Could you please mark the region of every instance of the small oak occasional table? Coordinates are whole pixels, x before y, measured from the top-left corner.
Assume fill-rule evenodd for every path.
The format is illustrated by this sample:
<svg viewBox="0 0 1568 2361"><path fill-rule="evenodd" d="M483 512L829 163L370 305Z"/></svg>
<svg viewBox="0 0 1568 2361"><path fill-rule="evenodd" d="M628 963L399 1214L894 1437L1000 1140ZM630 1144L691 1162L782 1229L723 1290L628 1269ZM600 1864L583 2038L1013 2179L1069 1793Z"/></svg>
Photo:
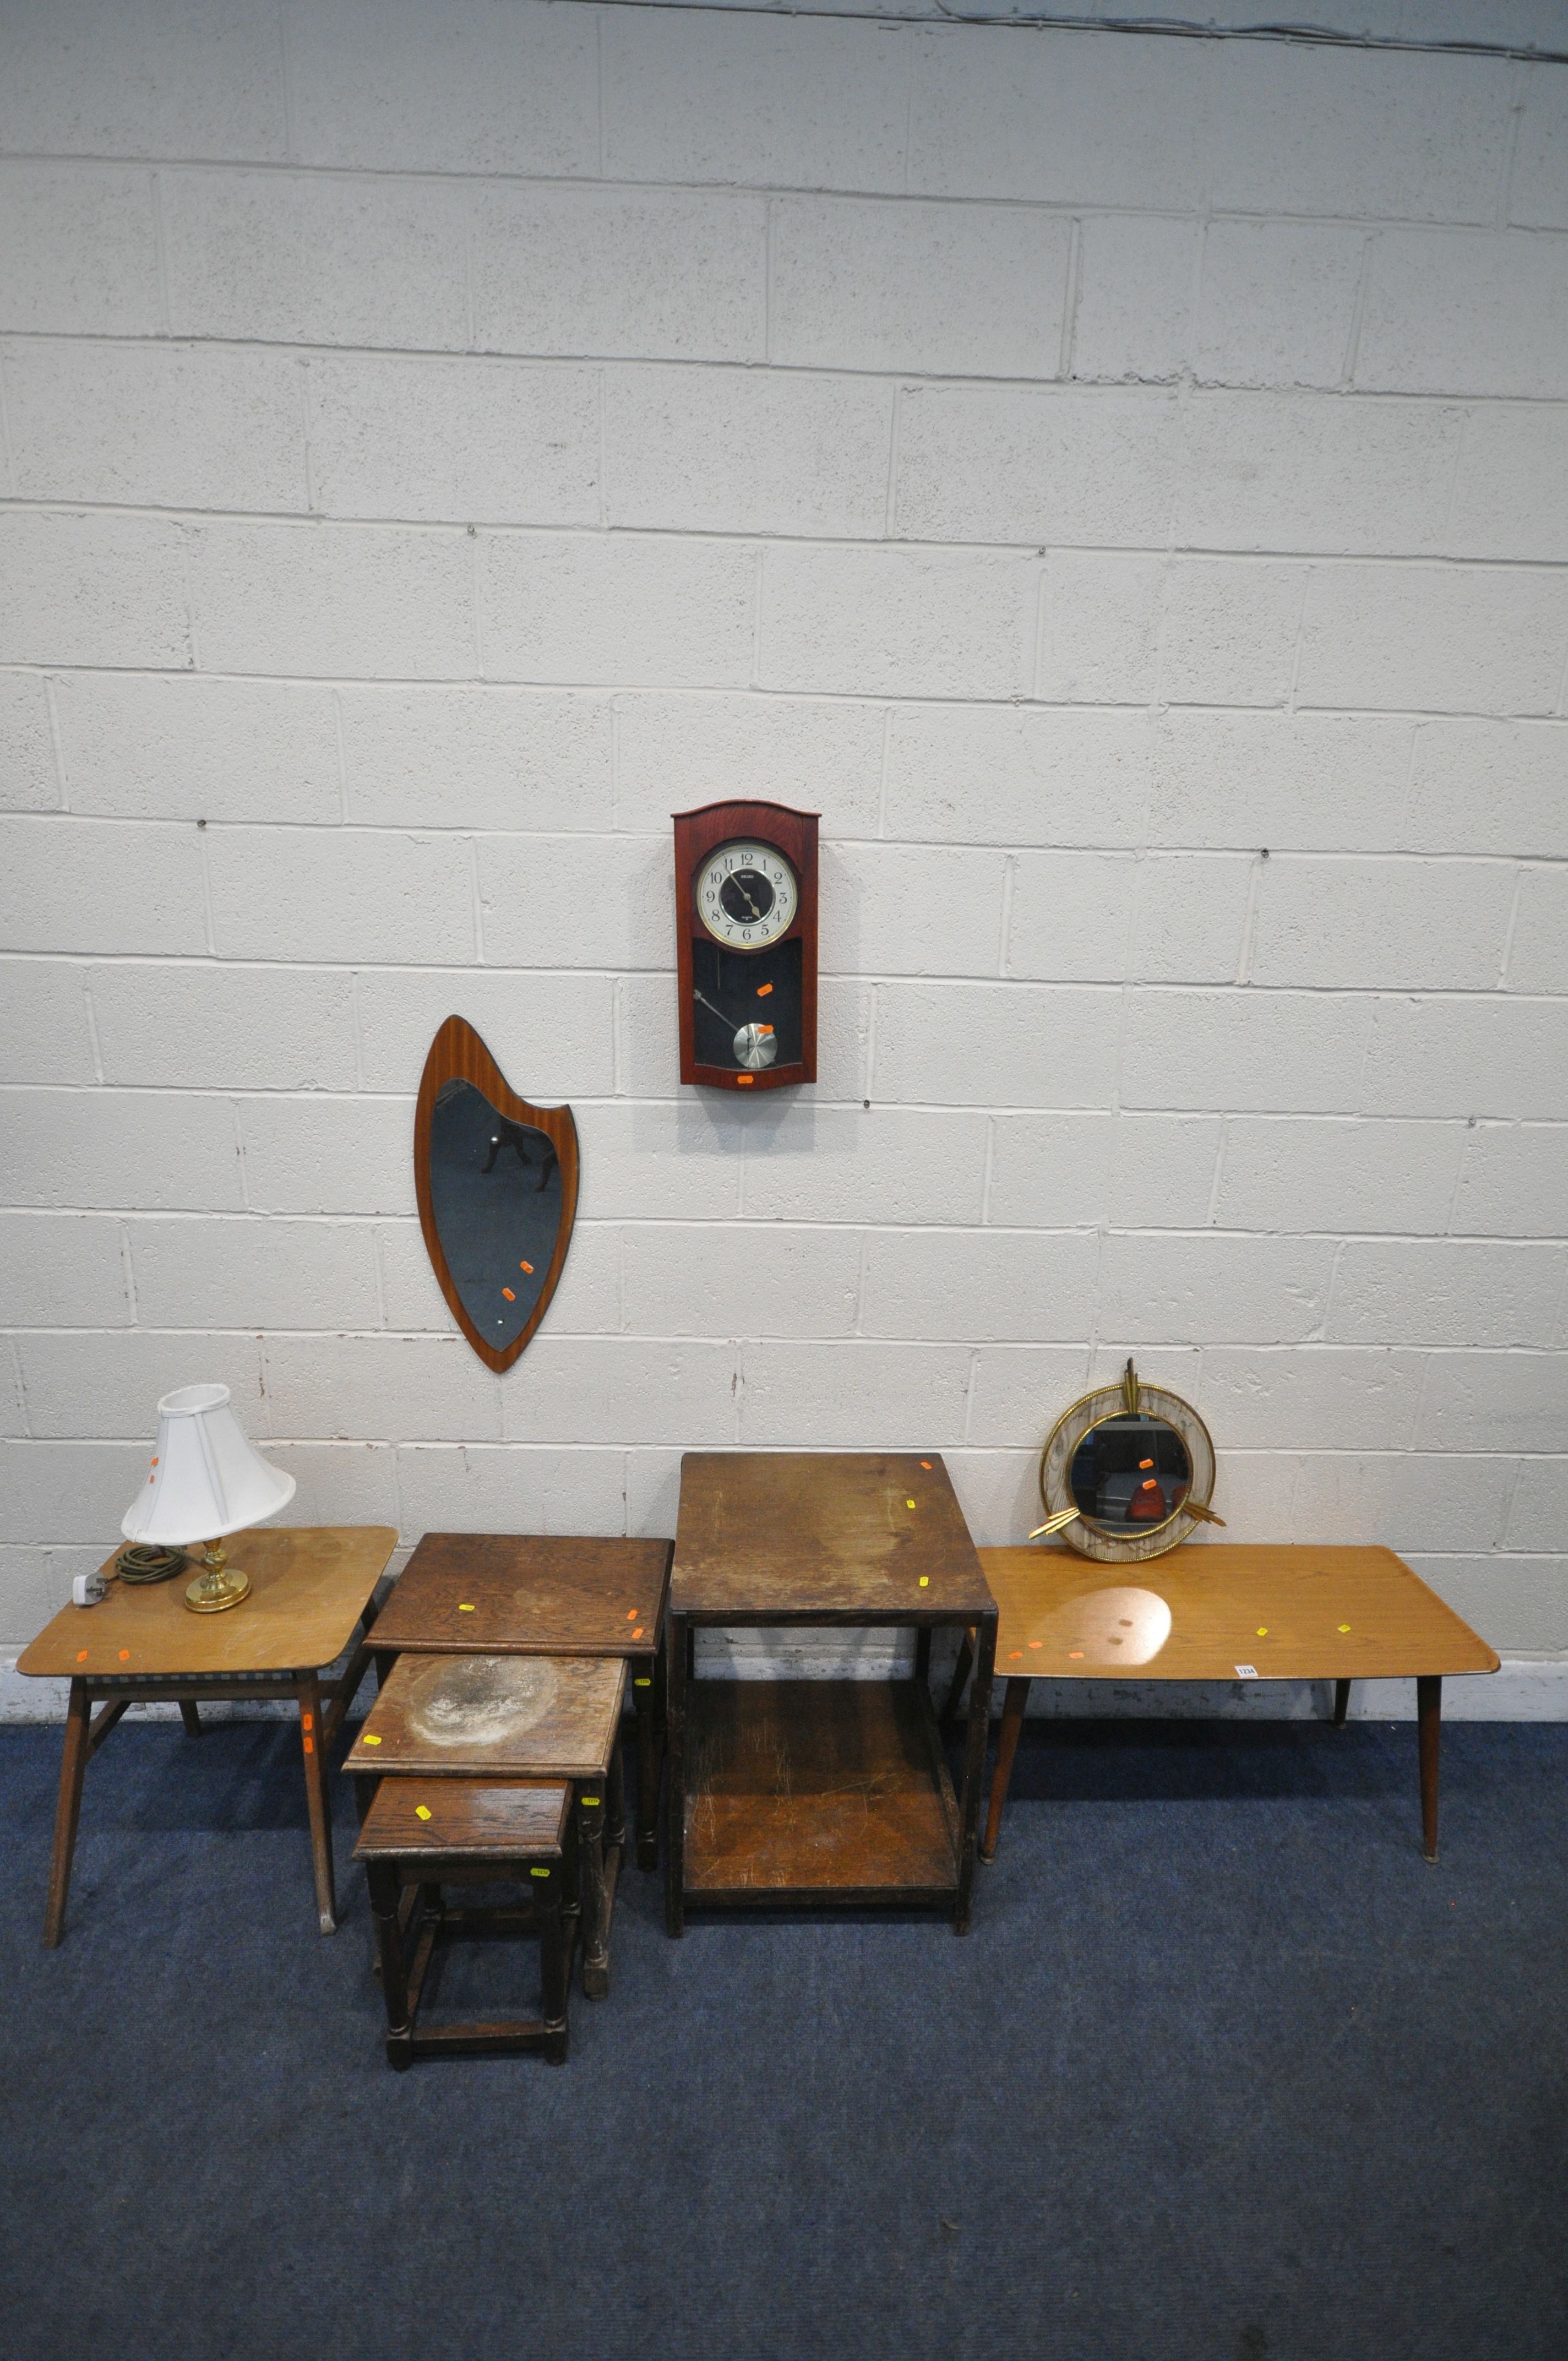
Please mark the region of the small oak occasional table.
<svg viewBox="0 0 1568 2361"><path fill-rule="evenodd" d="M186 1576L135 1587L112 1579L104 1600L89 1609L67 1605L22 1654L16 1669L28 1675L69 1678L71 1685L44 1939L50 1948L61 1938L86 1764L132 1703L178 1701L188 1732L199 1735L201 1701L294 1698L298 1705L320 1930L331 1935L337 1922L326 1776L328 1756L370 1658L366 1637L375 1619L373 1593L398 1542L394 1527L250 1528L236 1554L251 1581L250 1594L238 1607L220 1614L195 1614L185 1607ZM341 1656L362 1626L361 1640L323 1708L321 1672ZM113 1576L115 1557L102 1571Z"/></svg>
<svg viewBox="0 0 1568 2361"><path fill-rule="evenodd" d="M1336 1728L1345 1721L1353 1679L1416 1677L1424 1857L1437 1858L1438 1772L1442 1676L1497 1671L1499 1657L1389 1548L1206 1543L1182 1545L1154 1560L1114 1566L1064 1551L1022 1546L981 1550L980 1556L1001 1611L995 1662L1007 1685L981 1860L993 1858L1031 1678L1144 1681L1334 1681Z"/></svg>
<svg viewBox="0 0 1568 2361"><path fill-rule="evenodd" d="M665 1651L668 1737L665 1864L667 1931L682 1934L686 1910L836 1905L927 1906L949 1911L956 1933L969 1925L997 1612L940 1455L906 1455L694 1453L684 1457ZM916 1631L915 1677L893 1680L753 1681L693 1678L696 1630L736 1626L912 1627ZM928 1690L931 1631L954 1624L976 1633L976 1694L961 1796L955 1796Z"/></svg>
<svg viewBox="0 0 1568 2361"><path fill-rule="evenodd" d="M578 1869L583 1925L583 1990L589 1999L608 1993L610 1929L624 1834L620 1730L627 1671L624 1660L609 1657L400 1653L345 1760L370 1819L389 1782L411 1776L425 1784L524 1779L570 1782L575 1804L574 1851Z"/></svg>
<svg viewBox="0 0 1568 2361"><path fill-rule="evenodd" d="M569 1909L570 1790L565 1783L399 1778L382 1782L362 1828L355 1857L365 1862L378 1940L378 1962L387 2015L386 2053L393 2068L405 2070L416 2057L459 2054L497 2055L540 2048L552 2064L566 2061L569 1982L576 1915ZM421 2026L417 2018L431 1959L437 1945L463 1938L537 1934L541 1951L541 2018ZM442 1902L442 1884L482 1884L507 1878L521 1879L529 1896L521 1908L454 1908Z"/></svg>
<svg viewBox="0 0 1568 2361"><path fill-rule="evenodd" d="M381 1611L375 1642L378 1671L384 1676L398 1652L620 1657L628 1663L634 1715L638 1768L636 1838L639 1866L656 1868L663 1711L659 1654L669 1581L672 1543L657 1539L431 1532L422 1537Z"/></svg>

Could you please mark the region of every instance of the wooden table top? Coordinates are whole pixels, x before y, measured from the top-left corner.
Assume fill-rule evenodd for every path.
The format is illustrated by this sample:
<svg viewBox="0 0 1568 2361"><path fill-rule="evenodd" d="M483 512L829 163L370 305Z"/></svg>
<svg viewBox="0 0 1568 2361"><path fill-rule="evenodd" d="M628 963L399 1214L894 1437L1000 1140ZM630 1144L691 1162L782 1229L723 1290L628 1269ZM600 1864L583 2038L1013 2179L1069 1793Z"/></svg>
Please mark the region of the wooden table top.
<svg viewBox="0 0 1568 2361"><path fill-rule="evenodd" d="M257 1528L230 1536L229 1561L250 1576L251 1594L236 1608L215 1615L193 1613L183 1601L200 1562L157 1585L133 1586L113 1579L106 1598L94 1608L64 1607L18 1659L17 1670L27 1675L82 1677L214 1676L322 1668L344 1651L398 1542L391 1526ZM102 1569L113 1573L115 1556Z"/></svg>
<svg viewBox="0 0 1568 2361"><path fill-rule="evenodd" d="M705 1622L929 1623L988 1616L993 1607L976 1552L939 1453L921 1455L694 1453L684 1455L671 1592L671 1609Z"/></svg>
<svg viewBox="0 0 1568 2361"><path fill-rule="evenodd" d="M519 1780L450 1784L414 1777L385 1780L376 1793L356 1846L355 1860L422 1855L501 1861L561 1857L571 1801L570 1784Z"/></svg>
<svg viewBox="0 0 1568 2361"><path fill-rule="evenodd" d="M377 1649L433 1653L604 1655L655 1652L667 1595L672 1544L666 1540L436 1532L422 1536L382 1610L376 1628Z"/></svg>
<svg viewBox="0 0 1568 2361"><path fill-rule="evenodd" d="M608 1770L618 1736L626 1685L625 1661L593 1657L520 1658L517 1654L430 1655L400 1654L346 1757L345 1768L355 1773L469 1777L477 1772L539 1778L595 1778Z"/></svg>
<svg viewBox="0 0 1568 2361"><path fill-rule="evenodd" d="M1205 1543L1183 1545L1157 1559L1116 1567L1066 1550L1025 1546L983 1549L979 1554L1001 1609L995 1664L1000 1676L1236 1680L1239 1665L1251 1665L1260 1679L1341 1679L1493 1672L1499 1657L1388 1548Z"/></svg>

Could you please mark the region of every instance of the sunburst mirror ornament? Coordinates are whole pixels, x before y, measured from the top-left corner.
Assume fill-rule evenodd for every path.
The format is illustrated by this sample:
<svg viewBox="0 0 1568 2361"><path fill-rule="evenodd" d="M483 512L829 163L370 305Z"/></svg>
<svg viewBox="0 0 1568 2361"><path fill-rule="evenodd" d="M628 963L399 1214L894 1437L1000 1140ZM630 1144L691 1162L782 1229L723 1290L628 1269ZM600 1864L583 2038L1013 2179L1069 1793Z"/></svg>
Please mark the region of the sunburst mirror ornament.
<svg viewBox="0 0 1568 2361"><path fill-rule="evenodd" d="M1212 1442L1201 1418L1187 1401L1165 1389L1142 1383L1129 1357L1122 1380L1085 1395L1058 1420L1042 1451L1038 1483L1046 1519L1029 1539L1058 1533L1076 1550L1101 1561L1139 1561L1160 1555L1187 1539L1200 1523L1224 1524L1210 1505L1216 1470Z"/></svg>
<svg viewBox="0 0 1568 2361"><path fill-rule="evenodd" d="M487 1366L503 1372L518 1358L542 1322L564 1268L576 1212L578 1180L578 1143L571 1108L539 1109L513 1093L481 1038L463 1018L451 1016L434 1037L422 1077L415 1120L415 1187L423 1236L437 1281L463 1334Z"/></svg>

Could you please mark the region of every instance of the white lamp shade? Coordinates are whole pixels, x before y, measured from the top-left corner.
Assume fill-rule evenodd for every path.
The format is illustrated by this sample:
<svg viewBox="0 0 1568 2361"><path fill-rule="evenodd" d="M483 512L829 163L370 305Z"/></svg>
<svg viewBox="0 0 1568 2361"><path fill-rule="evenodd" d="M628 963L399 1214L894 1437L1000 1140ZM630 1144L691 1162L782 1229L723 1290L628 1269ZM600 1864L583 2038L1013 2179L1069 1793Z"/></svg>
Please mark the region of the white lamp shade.
<svg viewBox="0 0 1568 2361"><path fill-rule="evenodd" d="M122 1532L132 1542L171 1546L216 1538L263 1521L283 1509L295 1495L295 1479L268 1464L247 1441L231 1408L229 1389L220 1385L199 1385L178 1389L159 1400L158 1442L147 1481L123 1520Z"/></svg>

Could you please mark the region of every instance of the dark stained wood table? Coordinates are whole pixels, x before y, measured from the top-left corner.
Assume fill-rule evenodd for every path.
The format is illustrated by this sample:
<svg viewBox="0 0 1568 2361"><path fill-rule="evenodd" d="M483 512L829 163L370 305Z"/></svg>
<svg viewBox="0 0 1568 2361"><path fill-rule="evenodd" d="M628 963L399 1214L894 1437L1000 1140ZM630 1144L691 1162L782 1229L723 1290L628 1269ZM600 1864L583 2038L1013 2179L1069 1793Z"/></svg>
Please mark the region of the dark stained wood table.
<svg viewBox="0 0 1568 2361"><path fill-rule="evenodd" d="M1354 1678L1416 1677L1424 1857L1437 1858L1438 1770L1442 1676L1496 1672L1500 1659L1392 1550L1383 1547L1204 1543L1187 1543L1152 1561L1113 1566L1065 1550L1017 1545L979 1553L1000 1609L996 1666L1006 1681L997 1757L981 1859L993 1857L1031 1679L1334 1681L1336 1727L1345 1719ZM949 1706L962 1686L961 1660Z"/></svg>
<svg viewBox="0 0 1568 2361"><path fill-rule="evenodd" d="M395 1528L370 1526L334 1528L254 1528L236 1538L233 1556L250 1576L251 1593L238 1607L218 1615L192 1613L184 1605L187 1574L153 1585L130 1586L113 1578L105 1599L91 1609L63 1608L17 1661L23 1675L70 1678L71 1686L44 1939L52 1948L61 1938L86 1764L133 1702L179 1702L188 1732L199 1735L201 1701L293 1698L298 1706L321 1933L335 1932L336 1910L326 1777L327 1758L370 1658L367 1637L375 1618L373 1593L398 1542ZM323 1708L321 1673L341 1655L362 1626L361 1641ZM101 1571L113 1576L115 1556ZM105 1701L93 1719L94 1699Z"/></svg>
<svg viewBox="0 0 1568 2361"><path fill-rule="evenodd" d="M625 1828L620 1731L628 1667L623 1660L612 1657L425 1654L400 1653L345 1762L367 1811L389 1778L476 1781L517 1778L571 1782L575 1806L583 1919L585 1994L598 2000L608 1993L610 1927Z"/></svg>
<svg viewBox="0 0 1568 2361"><path fill-rule="evenodd" d="M669 1584L672 1543L660 1539L432 1532L422 1537L383 1609L376 1632L376 1653L383 1679L399 1652L619 1657L628 1662L639 1767L635 1839L640 1867L656 1868L663 1715L661 1645Z"/></svg>
<svg viewBox="0 0 1568 2361"><path fill-rule="evenodd" d="M696 1453L685 1455L665 1644L669 1773L665 1817L666 1927L679 1936L688 1909L890 1904L943 1908L959 1934L969 1927L997 1611L940 1455ZM694 1677L694 1632L703 1626L912 1627L917 1635L914 1679L750 1682ZM972 1634L976 1691L961 1795L955 1796L929 1693L930 1632L952 1624Z"/></svg>
<svg viewBox="0 0 1568 2361"><path fill-rule="evenodd" d="M456 1781L407 1777L382 1781L362 1828L355 1857L366 1862L388 2026L385 2052L393 2068L405 2070L415 2058L458 2054L495 2056L538 2048L554 2064L567 2057L569 1982L576 1919L570 1902L570 1790L565 1783L470 1779ZM435 1947L459 1938L536 1934L541 1947L542 2008L539 2018L422 2025L418 2016L427 1973ZM514 1877L522 1883L528 1898L521 1907L453 1907L443 1899L442 1885L485 1884Z"/></svg>

